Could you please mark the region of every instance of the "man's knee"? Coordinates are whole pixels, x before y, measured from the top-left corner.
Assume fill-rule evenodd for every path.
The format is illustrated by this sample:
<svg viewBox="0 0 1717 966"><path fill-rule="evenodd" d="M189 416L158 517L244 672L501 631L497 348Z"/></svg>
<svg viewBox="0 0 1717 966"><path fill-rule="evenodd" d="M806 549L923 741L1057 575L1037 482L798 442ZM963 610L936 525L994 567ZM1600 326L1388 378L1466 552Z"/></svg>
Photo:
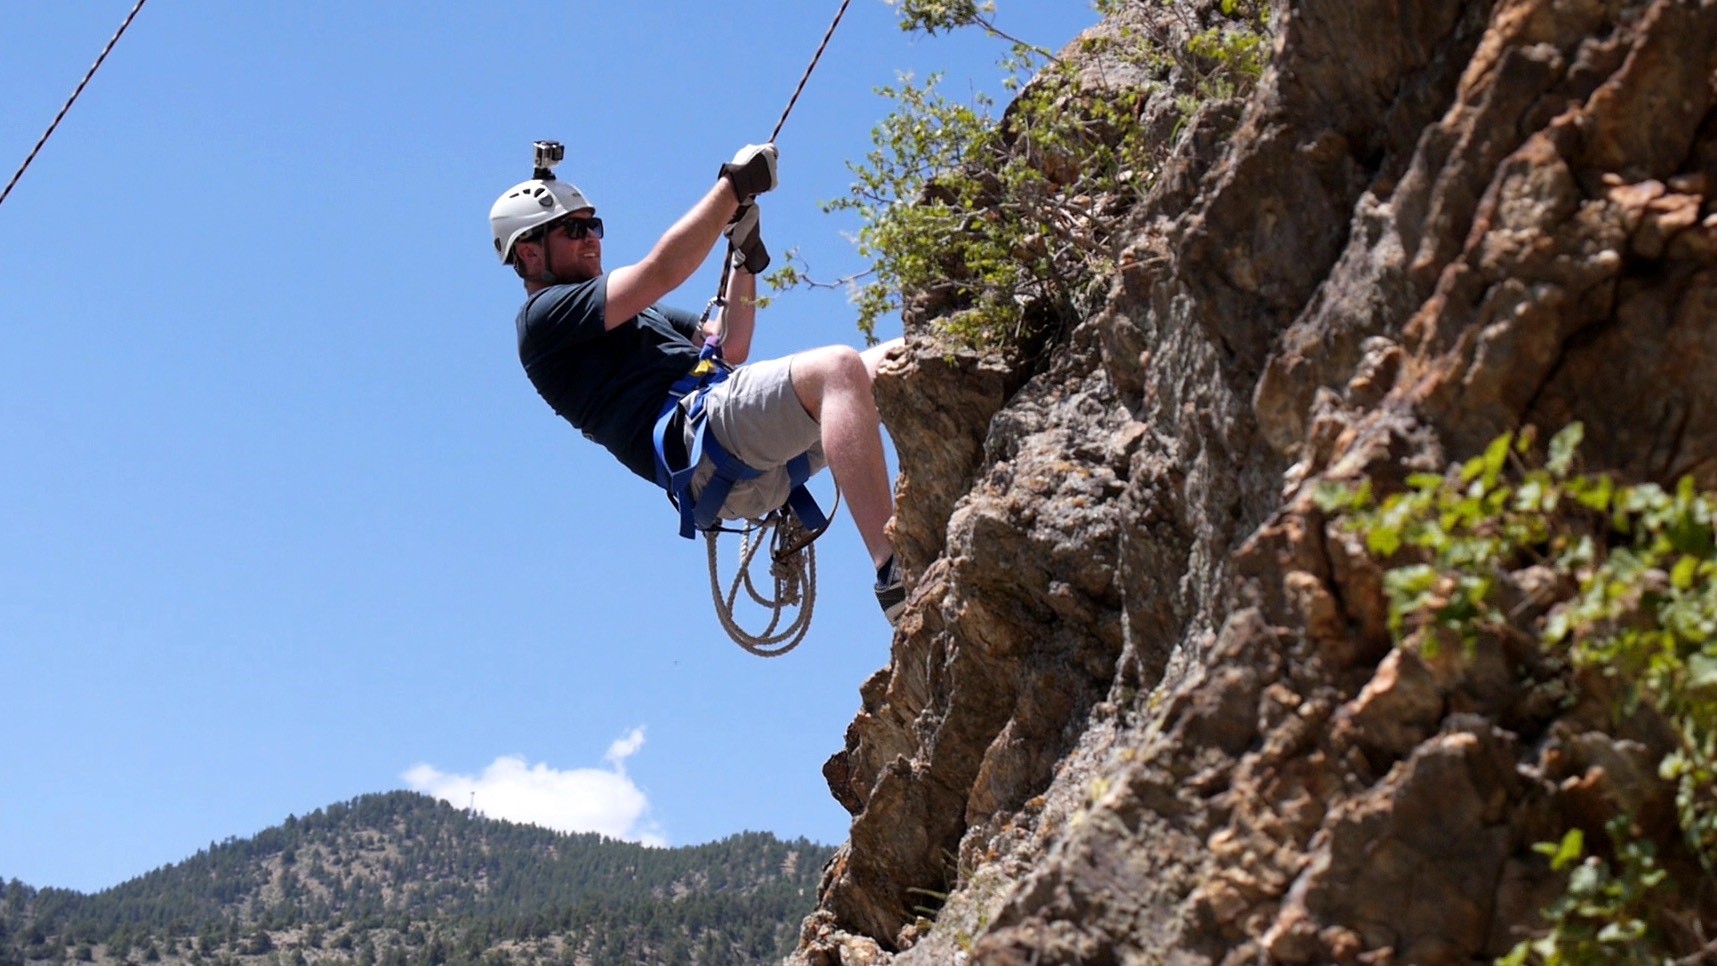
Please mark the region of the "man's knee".
<svg viewBox="0 0 1717 966"><path fill-rule="evenodd" d="M809 350L805 353L814 359L819 366L834 369L846 369L862 361L858 350L846 345L829 345Z"/></svg>
<svg viewBox="0 0 1717 966"><path fill-rule="evenodd" d="M857 350L848 346L834 345L804 351L795 358L792 373L795 389L819 396L829 389L843 390L869 384L870 378L862 356Z"/></svg>

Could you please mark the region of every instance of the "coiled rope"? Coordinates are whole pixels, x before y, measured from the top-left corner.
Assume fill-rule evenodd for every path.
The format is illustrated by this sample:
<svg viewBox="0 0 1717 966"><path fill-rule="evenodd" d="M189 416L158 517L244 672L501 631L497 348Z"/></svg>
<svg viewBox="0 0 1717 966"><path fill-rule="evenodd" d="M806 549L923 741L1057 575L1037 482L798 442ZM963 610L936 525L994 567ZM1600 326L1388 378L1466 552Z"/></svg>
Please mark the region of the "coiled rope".
<svg viewBox="0 0 1717 966"><path fill-rule="evenodd" d="M778 657L796 647L809 632L816 596L814 542L827 526L814 532L805 530L791 513L777 511L744 529L738 570L726 595L722 592L716 544L720 529L705 532L712 598L719 621L732 640L749 653L761 657ZM843 0L767 141L774 144L851 3ZM761 632L752 633L739 626L733 611L742 588L752 602L770 611L769 623ZM725 339L725 292L732 272L734 249L730 241L715 296L704 311L705 321L716 308L723 308L717 339ZM751 572L758 550L768 544L772 590L763 594ZM827 518L832 521L840 500L838 487ZM784 628L781 624L786 613L797 607L796 613Z"/></svg>
<svg viewBox="0 0 1717 966"><path fill-rule="evenodd" d="M798 551L779 556L775 553L786 540L793 539L799 526L795 518L778 514L743 533L739 568L725 598L722 592L717 555L717 531L705 532L712 595L719 621L731 638L749 653L761 657L777 657L795 648L808 633L815 606L815 550L808 543ZM761 632L753 633L741 628L734 616L734 608L741 588L751 601L771 611L769 623ZM760 591L750 571L757 552L767 542L770 546L772 589L767 595ZM780 627L784 614L797 607L794 617L785 627Z"/></svg>
<svg viewBox="0 0 1717 966"><path fill-rule="evenodd" d="M134 6L52 121L0 194L0 205L4 202L60 123L144 5L148 0L138 0Z"/></svg>

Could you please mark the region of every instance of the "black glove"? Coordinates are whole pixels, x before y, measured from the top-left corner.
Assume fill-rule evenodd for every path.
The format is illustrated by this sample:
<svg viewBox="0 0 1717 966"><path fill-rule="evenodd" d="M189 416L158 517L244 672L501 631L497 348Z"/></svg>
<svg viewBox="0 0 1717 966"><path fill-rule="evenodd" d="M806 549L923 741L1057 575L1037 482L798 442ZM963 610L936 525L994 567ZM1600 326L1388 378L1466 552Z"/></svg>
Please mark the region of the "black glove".
<svg viewBox="0 0 1717 966"><path fill-rule="evenodd" d="M728 179L741 203L747 203L759 195L775 188L777 184L776 170L777 150L773 144L748 145L736 153L732 162L721 165L719 176Z"/></svg>
<svg viewBox="0 0 1717 966"><path fill-rule="evenodd" d="M754 275L760 275L769 265L770 257L761 238L760 225L760 211L755 202L741 206L734 219L724 230L733 248L732 265Z"/></svg>

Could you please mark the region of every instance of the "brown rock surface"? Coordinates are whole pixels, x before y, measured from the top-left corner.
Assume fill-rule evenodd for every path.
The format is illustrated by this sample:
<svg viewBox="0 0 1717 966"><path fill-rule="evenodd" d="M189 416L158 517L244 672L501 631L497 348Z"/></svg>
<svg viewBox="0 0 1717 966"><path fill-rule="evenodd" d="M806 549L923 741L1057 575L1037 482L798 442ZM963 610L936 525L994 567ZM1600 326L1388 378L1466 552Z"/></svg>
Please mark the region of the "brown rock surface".
<svg viewBox="0 0 1717 966"><path fill-rule="evenodd" d="M1556 673L1505 647L1469 662L1431 661L1390 646L1378 569L1311 504L1317 480L1441 471L1507 429L1586 423L1585 463L1636 480L1717 482L1717 1L1699 0L1293 0L1277 10L1275 55L1245 105L1216 103L1192 120L1151 197L1126 221L1135 233L1106 305L1031 367L949 350L909 317L910 352L886 369L877 394L902 459L896 536L913 592L888 665L862 687L862 709L827 770L833 794L854 813L851 838L830 868L796 960L806 963L1469 962L1504 953L1560 887L1530 847L1570 823L1598 823L1621 807L1661 816L1664 791L1651 772L1654 731L1536 698L1520 681Z"/></svg>

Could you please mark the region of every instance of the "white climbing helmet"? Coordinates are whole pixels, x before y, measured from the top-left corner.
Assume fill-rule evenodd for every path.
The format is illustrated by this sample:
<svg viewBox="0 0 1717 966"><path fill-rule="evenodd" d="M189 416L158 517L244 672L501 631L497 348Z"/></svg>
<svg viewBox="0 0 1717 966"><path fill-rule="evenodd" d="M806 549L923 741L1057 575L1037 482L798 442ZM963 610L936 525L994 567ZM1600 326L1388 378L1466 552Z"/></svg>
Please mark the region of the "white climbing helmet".
<svg viewBox="0 0 1717 966"><path fill-rule="evenodd" d="M495 249L503 264L512 264L515 244L520 237L535 228L577 211L595 209L578 187L564 181L552 180L552 174L548 180L533 179L514 186L497 199L491 208L490 221Z"/></svg>

